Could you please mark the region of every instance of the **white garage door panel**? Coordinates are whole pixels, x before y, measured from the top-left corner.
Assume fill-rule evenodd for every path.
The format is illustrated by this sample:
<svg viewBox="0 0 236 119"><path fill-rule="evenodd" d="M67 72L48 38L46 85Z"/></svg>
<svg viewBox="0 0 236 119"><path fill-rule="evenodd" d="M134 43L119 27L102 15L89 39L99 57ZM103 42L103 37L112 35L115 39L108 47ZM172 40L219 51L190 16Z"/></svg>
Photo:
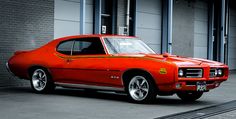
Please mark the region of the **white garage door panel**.
<svg viewBox="0 0 236 119"><path fill-rule="evenodd" d="M229 61L229 65L230 63L229 68L232 69L236 69L236 59L234 59L230 58Z"/></svg>
<svg viewBox="0 0 236 119"><path fill-rule="evenodd" d="M196 40L196 41L194 45L196 46L207 47L207 40L206 40L208 36L206 35L208 34L195 34L194 36L194 40Z"/></svg>
<svg viewBox="0 0 236 119"><path fill-rule="evenodd" d="M86 23L85 26L85 34L92 34L93 32L93 23Z"/></svg>
<svg viewBox="0 0 236 119"><path fill-rule="evenodd" d="M85 10L86 14L85 12L86 20L85 18L86 22L93 22L93 5L88 5L87 3L86 8L86 12ZM86 0L86 2L87 2L87 1Z"/></svg>
<svg viewBox="0 0 236 119"><path fill-rule="evenodd" d="M137 15L137 20L136 18L138 25L137 23L137 27L146 28L155 29L159 29L160 31L161 27L161 24L160 26L161 21L161 17L162 16L153 14L141 13L139 12L135 15Z"/></svg>
<svg viewBox="0 0 236 119"><path fill-rule="evenodd" d="M62 19L66 20L79 21L80 17L80 3L74 2L70 2L62 0L55 0L55 19Z"/></svg>
<svg viewBox="0 0 236 119"><path fill-rule="evenodd" d="M230 37L229 41L230 39L229 43L230 41L229 45L230 50L232 48L236 48L236 37Z"/></svg>
<svg viewBox="0 0 236 119"><path fill-rule="evenodd" d="M194 23L195 24L194 27L194 33L196 33L207 34L208 32L208 25L207 21L199 21L195 20ZM206 40L207 40L207 39L206 38Z"/></svg>
<svg viewBox="0 0 236 119"><path fill-rule="evenodd" d="M161 49L161 36L162 10L162 5L161 0L137 0L136 3L137 4L136 9L136 33L135 35L139 37L145 41L148 44L158 53L160 53Z"/></svg>
<svg viewBox="0 0 236 119"><path fill-rule="evenodd" d="M197 8L204 9L208 9L208 4L206 4L206 2L198 0L198 1L194 3L196 3L195 6Z"/></svg>
<svg viewBox="0 0 236 119"><path fill-rule="evenodd" d="M228 55L231 56L229 57L234 59L235 58L236 60L236 52L235 54L236 48L230 48L230 49L228 53Z"/></svg>
<svg viewBox="0 0 236 119"><path fill-rule="evenodd" d="M236 27L232 27L231 25L230 30L230 37L236 37ZM232 22L231 24L233 25Z"/></svg>
<svg viewBox="0 0 236 119"><path fill-rule="evenodd" d="M92 5L93 4L93 0L85 0L86 2L86 4ZM77 0L79 1L81 0Z"/></svg>
<svg viewBox="0 0 236 119"><path fill-rule="evenodd" d="M194 57L203 58L207 59L207 49L208 31L208 3L206 1L196 0L195 4L194 5L195 10L194 11Z"/></svg>
<svg viewBox="0 0 236 119"><path fill-rule="evenodd" d="M194 47L194 57L207 59L207 47Z"/></svg>
<svg viewBox="0 0 236 119"><path fill-rule="evenodd" d="M137 32L137 34L141 34L137 36L139 37L147 43L154 44L160 44L161 42L161 33L160 32L162 31L158 30L146 29L139 29L135 32Z"/></svg>
<svg viewBox="0 0 236 119"><path fill-rule="evenodd" d="M195 20L206 21L208 20L208 14L201 14L203 13L208 10L198 8L194 9L196 10L195 13L195 17L194 18Z"/></svg>
<svg viewBox="0 0 236 119"><path fill-rule="evenodd" d="M70 22L66 21L54 20L54 38L58 38L71 35L78 35L80 30L79 31L80 26L79 28L80 25L79 22Z"/></svg>
<svg viewBox="0 0 236 119"><path fill-rule="evenodd" d="M231 25L230 26L232 27L236 27L236 16L231 16L231 18L229 19L231 19L230 23Z"/></svg>
<svg viewBox="0 0 236 119"><path fill-rule="evenodd" d="M151 47L151 49L155 51L156 53L160 54L161 48L160 50L161 46L162 45L156 44L146 44Z"/></svg>
<svg viewBox="0 0 236 119"><path fill-rule="evenodd" d="M55 11L54 22L54 38L65 37L63 36L74 35L79 35L80 33L80 0L55 0L55 6L54 13ZM85 33L88 34L92 34L93 32L93 0L86 0L85 3L86 1L85 27Z"/></svg>
<svg viewBox="0 0 236 119"><path fill-rule="evenodd" d="M157 14L161 15L161 7L162 9L161 4L162 6L161 1L162 0L139 0L135 1L137 2L137 11L149 13Z"/></svg>
<svg viewBox="0 0 236 119"><path fill-rule="evenodd" d="M230 8L230 26L229 30L230 28L229 32L230 30L229 43L229 52L227 53L229 53L228 57L229 55L229 68L232 69L236 69L236 52L235 54L236 50L236 12L235 8L233 9L234 8Z"/></svg>

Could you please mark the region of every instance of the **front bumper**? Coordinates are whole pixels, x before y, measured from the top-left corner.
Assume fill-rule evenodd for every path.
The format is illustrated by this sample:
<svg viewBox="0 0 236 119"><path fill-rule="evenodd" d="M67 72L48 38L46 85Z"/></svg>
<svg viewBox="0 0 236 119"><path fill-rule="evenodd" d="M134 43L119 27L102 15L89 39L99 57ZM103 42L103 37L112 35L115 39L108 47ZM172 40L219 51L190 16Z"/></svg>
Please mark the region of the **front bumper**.
<svg viewBox="0 0 236 119"><path fill-rule="evenodd" d="M206 90L203 91L208 91L215 88L219 87L220 85L223 81L221 80L208 80L206 81L184 81L178 82L173 85L173 89L176 91L197 91L197 82L205 82L206 84Z"/></svg>
<svg viewBox="0 0 236 119"><path fill-rule="evenodd" d="M174 83L163 85L159 85L158 87L160 91L167 92L172 92L187 91L198 91L197 87L197 82L205 82L206 84L205 88L207 88L202 92L206 92L212 89L219 87L222 82L226 80L224 79L220 79L222 80L216 79L212 80L182 80Z"/></svg>

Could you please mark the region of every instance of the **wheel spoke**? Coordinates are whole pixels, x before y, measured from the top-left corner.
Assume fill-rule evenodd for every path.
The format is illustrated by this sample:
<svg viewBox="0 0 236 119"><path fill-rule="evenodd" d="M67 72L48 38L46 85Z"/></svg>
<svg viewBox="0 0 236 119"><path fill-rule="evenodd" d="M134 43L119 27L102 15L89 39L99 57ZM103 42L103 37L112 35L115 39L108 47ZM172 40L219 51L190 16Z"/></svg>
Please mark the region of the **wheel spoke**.
<svg viewBox="0 0 236 119"><path fill-rule="evenodd" d="M41 87L41 84L39 80L37 82L37 86L38 88Z"/></svg>
<svg viewBox="0 0 236 119"><path fill-rule="evenodd" d="M36 79L37 77L38 79L38 73L36 73L38 72L34 73L32 77Z"/></svg>
<svg viewBox="0 0 236 119"><path fill-rule="evenodd" d="M46 80L45 79L41 79L41 82L46 83Z"/></svg>
<svg viewBox="0 0 236 119"><path fill-rule="evenodd" d="M146 82L147 81L143 80L142 81L140 85L143 87Z"/></svg>
<svg viewBox="0 0 236 119"><path fill-rule="evenodd" d="M136 94L138 90L137 89L133 89L129 92L132 94Z"/></svg>
<svg viewBox="0 0 236 119"><path fill-rule="evenodd" d="M39 72L39 78L42 78L42 72Z"/></svg>
<svg viewBox="0 0 236 119"><path fill-rule="evenodd" d="M46 74L43 74L41 78L44 79L46 76Z"/></svg>
<svg viewBox="0 0 236 119"><path fill-rule="evenodd" d="M46 84L42 81L40 81L41 87L44 87L45 85Z"/></svg>
<svg viewBox="0 0 236 119"><path fill-rule="evenodd" d="M148 88L141 88L141 90L147 93L148 92Z"/></svg>
<svg viewBox="0 0 236 119"><path fill-rule="evenodd" d="M40 79L41 84L43 84L44 86L45 82L46 81L41 80Z"/></svg>
<svg viewBox="0 0 236 119"><path fill-rule="evenodd" d="M140 90L138 92L140 98L143 98L144 96L143 92Z"/></svg>
<svg viewBox="0 0 236 119"><path fill-rule="evenodd" d="M138 87L140 87L140 83L138 79L137 79L135 83Z"/></svg>
<svg viewBox="0 0 236 119"><path fill-rule="evenodd" d="M33 80L33 85L36 87L38 87L38 81L36 79L34 82Z"/></svg>

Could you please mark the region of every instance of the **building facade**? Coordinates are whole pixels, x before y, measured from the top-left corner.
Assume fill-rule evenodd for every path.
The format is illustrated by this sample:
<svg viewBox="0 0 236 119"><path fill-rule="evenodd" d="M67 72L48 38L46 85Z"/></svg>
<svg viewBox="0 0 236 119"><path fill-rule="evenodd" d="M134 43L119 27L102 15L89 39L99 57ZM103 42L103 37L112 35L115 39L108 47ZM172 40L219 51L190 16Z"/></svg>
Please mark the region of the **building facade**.
<svg viewBox="0 0 236 119"><path fill-rule="evenodd" d="M222 62L228 64L231 70L236 69L236 5L234 0L42 0L0 0L0 54L1 58L0 65L0 86L22 85L26 83L8 75L5 67L5 63L14 52L18 50L29 50L39 47L53 39L70 35L87 34L115 34L136 36L141 38L145 42L157 53L162 53L167 52L178 55L185 56L209 59Z"/></svg>

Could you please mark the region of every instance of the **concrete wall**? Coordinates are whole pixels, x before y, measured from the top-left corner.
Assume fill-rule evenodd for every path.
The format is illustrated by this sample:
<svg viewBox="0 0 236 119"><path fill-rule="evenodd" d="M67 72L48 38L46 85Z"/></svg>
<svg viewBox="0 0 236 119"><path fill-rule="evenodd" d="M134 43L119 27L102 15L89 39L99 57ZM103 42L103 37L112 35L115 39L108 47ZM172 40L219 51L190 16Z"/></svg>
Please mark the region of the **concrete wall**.
<svg viewBox="0 0 236 119"><path fill-rule="evenodd" d="M158 53L160 53L161 49L161 29L162 11L162 4L161 0L137 0L136 3L136 36L137 36L144 40L148 45L152 47L152 49Z"/></svg>
<svg viewBox="0 0 236 119"><path fill-rule="evenodd" d="M194 6L194 51L193 56L199 58L203 58L207 59L207 50L208 32L208 5L207 1L201 0L196 0Z"/></svg>
<svg viewBox="0 0 236 119"><path fill-rule="evenodd" d="M229 34L230 32L229 41L229 54L228 52L229 58L229 65L230 69L236 69L236 6L235 4L236 2L232 3L230 5L230 21Z"/></svg>
<svg viewBox="0 0 236 119"><path fill-rule="evenodd" d="M5 62L12 56L15 51L20 50L27 50L34 49L41 46L46 43L53 39L53 35L54 29L53 30L54 22L54 0L0 0L0 57L0 87L3 86L21 85L28 84L28 82L23 81L10 76L5 67Z"/></svg>
<svg viewBox="0 0 236 119"><path fill-rule="evenodd" d="M55 11L54 24L55 22L54 29L55 29L54 34L54 38L57 38L72 35L76 35L80 34L80 0L55 0L55 6L54 13ZM86 9L85 28L85 33L88 34L92 34L93 32L93 0L86 0Z"/></svg>
<svg viewBox="0 0 236 119"><path fill-rule="evenodd" d="M194 4L193 2L189 2L185 0L177 0L179 1L174 1L173 16L173 42L172 46L173 54L184 56L188 56L193 57L194 51L194 12Z"/></svg>

